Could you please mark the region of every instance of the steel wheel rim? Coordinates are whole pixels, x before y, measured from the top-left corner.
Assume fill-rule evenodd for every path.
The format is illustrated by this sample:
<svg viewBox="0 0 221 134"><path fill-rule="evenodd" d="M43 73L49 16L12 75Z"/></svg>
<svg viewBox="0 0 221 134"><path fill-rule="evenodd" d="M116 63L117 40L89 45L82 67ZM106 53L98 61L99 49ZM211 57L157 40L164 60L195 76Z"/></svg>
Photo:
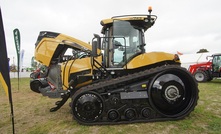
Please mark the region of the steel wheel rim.
<svg viewBox="0 0 221 134"><path fill-rule="evenodd" d="M198 73L195 74L195 79L198 81L203 81L204 79L204 75L203 74L198 72Z"/></svg>

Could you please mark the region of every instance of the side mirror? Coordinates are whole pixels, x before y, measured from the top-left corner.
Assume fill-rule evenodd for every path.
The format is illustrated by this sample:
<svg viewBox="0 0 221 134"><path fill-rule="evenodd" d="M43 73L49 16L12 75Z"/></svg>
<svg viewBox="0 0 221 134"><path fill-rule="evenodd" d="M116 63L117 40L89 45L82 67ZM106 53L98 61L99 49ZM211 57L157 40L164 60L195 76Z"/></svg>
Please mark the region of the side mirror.
<svg viewBox="0 0 221 134"><path fill-rule="evenodd" d="M97 57L98 56L97 53L97 49L101 49L101 37L99 35L95 34L94 33L94 37L92 41L92 55L93 57Z"/></svg>
<svg viewBox="0 0 221 134"><path fill-rule="evenodd" d="M100 49L101 49L101 38L98 34L94 34L94 38L98 39L97 40L97 48Z"/></svg>
<svg viewBox="0 0 221 134"><path fill-rule="evenodd" d="M97 41L93 41L92 44L92 55L93 57L97 57L98 56L97 53L97 46L98 42Z"/></svg>
<svg viewBox="0 0 221 134"><path fill-rule="evenodd" d="M98 34L94 34L94 37L92 41L92 55L93 57L97 57L98 56L97 53L97 49L101 49L101 38Z"/></svg>

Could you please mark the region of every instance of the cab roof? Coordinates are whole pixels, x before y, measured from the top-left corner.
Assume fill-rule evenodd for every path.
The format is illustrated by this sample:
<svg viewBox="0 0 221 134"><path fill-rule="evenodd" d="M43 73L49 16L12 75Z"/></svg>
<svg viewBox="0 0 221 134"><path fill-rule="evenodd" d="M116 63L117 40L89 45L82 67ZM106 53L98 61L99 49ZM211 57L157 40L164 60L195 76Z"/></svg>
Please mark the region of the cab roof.
<svg viewBox="0 0 221 134"><path fill-rule="evenodd" d="M121 20L128 21L143 28L144 30L145 31L152 26L155 22L157 18L157 16L155 15L124 15L122 16L115 16L109 19L105 19L101 20L100 24L104 27L103 28L102 31L108 27L111 27L113 24L114 20Z"/></svg>

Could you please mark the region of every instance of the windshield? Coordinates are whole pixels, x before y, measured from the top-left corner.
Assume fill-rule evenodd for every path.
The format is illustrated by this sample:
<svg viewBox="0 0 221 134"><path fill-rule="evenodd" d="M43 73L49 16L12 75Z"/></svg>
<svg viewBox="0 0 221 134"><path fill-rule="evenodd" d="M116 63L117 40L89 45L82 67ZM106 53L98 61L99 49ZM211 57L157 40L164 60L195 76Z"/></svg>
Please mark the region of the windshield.
<svg viewBox="0 0 221 134"><path fill-rule="evenodd" d="M125 65L125 64L139 53L141 53L142 48L141 48L143 43L142 40L142 30L136 28L129 23L131 22L126 21L116 20L114 21L113 34L113 52L113 62L115 66L120 66Z"/></svg>

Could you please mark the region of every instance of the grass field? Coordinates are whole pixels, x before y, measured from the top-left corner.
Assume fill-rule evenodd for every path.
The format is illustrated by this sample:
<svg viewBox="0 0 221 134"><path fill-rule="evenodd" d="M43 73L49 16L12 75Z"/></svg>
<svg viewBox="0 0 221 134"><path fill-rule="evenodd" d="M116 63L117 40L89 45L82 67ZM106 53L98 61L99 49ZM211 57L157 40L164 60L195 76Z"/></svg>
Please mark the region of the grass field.
<svg viewBox="0 0 221 134"><path fill-rule="evenodd" d="M154 134L220 134L221 132L221 80L219 79L206 83L199 83L199 89L200 91L198 104L194 111L189 116L182 120L176 121L155 122L130 124L116 125L87 126L79 125L76 121L72 119L72 115L70 113L70 108L67 102L59 111L51 113L49 109L54 106L54 102L58 99L52 99L48 98L36 93L32 92L29 88L29 78L21 78L20 81L20 87L18 91L18 86L17 79L11 79L14 109L15 129L16 134L61 134L113 134L145 134L149 133ZM7 98L4 91L1 85L0 86L0 134L12 133L12 127L10 117L10 106Z"/></svg>

